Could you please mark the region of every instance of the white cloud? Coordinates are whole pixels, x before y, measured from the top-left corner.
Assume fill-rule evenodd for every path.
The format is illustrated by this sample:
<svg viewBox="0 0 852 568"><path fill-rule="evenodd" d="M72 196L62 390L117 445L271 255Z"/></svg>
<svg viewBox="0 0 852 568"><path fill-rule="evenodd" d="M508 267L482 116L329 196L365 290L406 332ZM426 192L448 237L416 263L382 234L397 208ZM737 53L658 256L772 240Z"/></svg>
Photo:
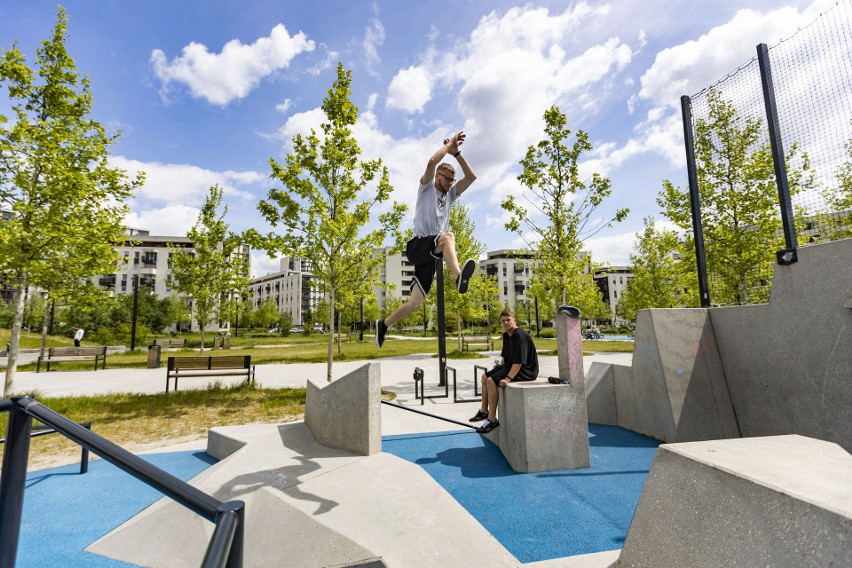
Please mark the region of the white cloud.
<svg viewBox="0 0 852 568"><path fill-rule="evenodd" d="M626 266L630 264L629 256L632 251L637 232L627 232L625 233L614 234L585 239L583 249L591 252L593 262L601 263L619 266Z"/></svg>
<svg viewBox="0 0 852 568"><path fill-rule="evenodd" d="M202 98L215 105L225 106L235 99L246 97L266 77L283 68L288 67L293 58L303 52L314 51L314 42L301 32L291 37L283 24L278 24L272 30L269 37L258 38L253 44L246 45L235 39L225 44L220 53L211 53L205 45L193 42L184 47L180 56L168 61L166 54L160 49L153 49L150 59L155 74L162 82L161 94L166 95L171 89L173 84L182 84L188 87L193 98Z"/></svg>
<svg viewBox="0 0 852 568"><path fill-rule="evenodd" d="M130 212L125 218L125 225L130 227L148 230L151 234L161 236L185 236L190 229L194 227L201 209L184 205L172 205L163 208L151 209L139 212Z"/></svg>
<svg viewBox="0 0 852 568"><path fill-rule="evenodd" d="M256 185L266 180L266 176L254 171L225 171L219 172L185 164L164 164L156 162L144 162L128 159L122 156L110 157L110 165L127 171L130 177L135 177L136 172L145 171L146 180L139 197L149 202L162 203L173 206L177 205L200 206L207 195L211 186L219 184L225 196L246 200L255 198L253 194L243 187Z"/></svg>
<svg viewBox="0 0 852 568"><path fill-rule="evenodd" d="M251 269L252 277L257 277L264 276L271 273L277 273L280 269L280 259L269 257L265 251L251 250Z"/></svg>
<svg viewBox="0 0 852 568"><path fill-rule="evenodd" d="M389 85L386 106L393 109L399 109L409 113L422 112L425 105L432 97L432 80L428 71L422 67L415 67L411 66L398 72Z"/></svg>
<svg viewBox="0 0 852 568"><path fill-rule="evenodd" d="M286 113L292 106L293 102L291 99L287 98L283 102L276 105L275 110L282 113Z"/></svg>
<svg viewBox="0 0 852 568"><path fill-rule="evenodd" d="M381 58L377 49L383 45L385 38L385 29L378 17L374 17L371 22L369 27L365 30L365 36L362 45L363 51L367 61L366 67L369 74L376 76L378 74L377 68L381 65ZM374 13L378 12L377 8L374 4Z"/></svg>

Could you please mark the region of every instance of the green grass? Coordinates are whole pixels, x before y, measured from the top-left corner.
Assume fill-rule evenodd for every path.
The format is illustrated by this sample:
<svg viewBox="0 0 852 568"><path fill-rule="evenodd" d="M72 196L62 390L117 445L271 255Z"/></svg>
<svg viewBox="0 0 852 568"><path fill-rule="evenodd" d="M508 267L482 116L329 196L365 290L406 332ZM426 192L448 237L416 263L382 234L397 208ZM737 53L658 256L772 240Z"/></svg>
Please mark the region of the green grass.
<svg viewBox="0 0 852 568"><path fill-rule="evenodd" d="M260 389L247 383L226 387L217 382L204 389L179 391L167 394L112 393L94 396L54 397L35 395L37 401L76 422L92 421L92 430L104 438L131 450L165 440L185 440L202 438L210 427L256 423L284 423L302 419L304 413L306 388ZM32 439L30 469L37 469L49 460L79 455L79 447L59 434ZM7 413L0 413L0 428L5 432ZM396 397L393 393L382 391L382 398L389 401Z"/></svg>

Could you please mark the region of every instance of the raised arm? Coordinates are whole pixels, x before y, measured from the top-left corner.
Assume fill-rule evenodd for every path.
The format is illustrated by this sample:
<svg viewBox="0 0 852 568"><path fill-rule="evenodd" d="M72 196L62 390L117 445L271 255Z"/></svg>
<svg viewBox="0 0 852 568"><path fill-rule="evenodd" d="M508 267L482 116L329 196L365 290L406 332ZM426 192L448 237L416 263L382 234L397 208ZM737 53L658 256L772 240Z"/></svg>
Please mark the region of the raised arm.
<svg viewBox="0 0 852 568"><path fill-rule="evenodd" d="M459 162L465 177L456 184L457 190L457 195L462 193L475 179L475 175L473 171L461 155L458 148L463 144L466 137L464 132L460 131L451 138L444 140L443 146L440 148L430 157L423 175L420 180L420 184L424 185L434 178L437 167L447 154L453 155Z"/></svg>

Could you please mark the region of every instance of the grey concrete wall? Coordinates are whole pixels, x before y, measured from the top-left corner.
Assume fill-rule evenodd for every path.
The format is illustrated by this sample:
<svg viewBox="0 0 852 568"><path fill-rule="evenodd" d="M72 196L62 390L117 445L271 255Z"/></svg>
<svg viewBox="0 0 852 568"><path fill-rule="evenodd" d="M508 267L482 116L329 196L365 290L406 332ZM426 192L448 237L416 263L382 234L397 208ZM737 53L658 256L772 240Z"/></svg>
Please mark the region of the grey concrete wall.
<svg viewBox="0 0 852 568"><path fill-rule="evenodd" d="M615 368L618 367L630 373L630 368L615 365L593 362L585 378L585 389L588 419L589 423L611 425L618 426L618 421L615 394L615 386L614 382Z"/></svg>
<svg viewBox="0 0 852 568"><path fill-rule="evenodd" d="M852 239L799 248L797 264L775 267L770 304L764 305L709 309L732 401L743 437L793 433L835 442L852 452L852 308Z"/></svg>
<svg viewBox="0 0 852 568"><path fill-rule="evenodd" d="M773 437L695 442L660 446L650 472L618 561L618 566L660 568L692 566L720 566L749 568L759 566L799 568L852 565L852 456L835 444L798 436Z"/></svg>
<svg viewBox="0 0 852 568"><path fill-rule="evenodd" d="M738 437L739 433L734 415L710 318L706 309L656 309L639 311L631 377L623 377L615 383L619 425L663 441L673 442Z"/></svg>
<svg viewBox="0 0 852 568"><path fill-rule="evenodd" d="M345 450L364 455L371 455L381 452L381 385L380 366L376 363L369 363L331 383L319 383L309 379L306 394L305 423L317 442L327 447Z"/></svg>

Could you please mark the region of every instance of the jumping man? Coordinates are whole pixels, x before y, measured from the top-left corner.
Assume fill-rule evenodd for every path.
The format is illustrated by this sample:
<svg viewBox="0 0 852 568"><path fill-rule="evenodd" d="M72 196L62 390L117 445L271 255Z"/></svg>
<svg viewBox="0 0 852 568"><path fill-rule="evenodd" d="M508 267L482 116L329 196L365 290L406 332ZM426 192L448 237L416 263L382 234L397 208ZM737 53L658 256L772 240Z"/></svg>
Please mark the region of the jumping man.
<svg viewBox="0 0 852 568"><path fill-rule="evenodd" d="M415 207L414 224L414 237L406 245L406 257L416 267L408 301L386 318L377 320L376 340L378 347L382 346L388 328L396 322L408 316L421 306L432 284L435 274L437 258L443 258L454 276L459 293L466 293L470 279L477 265L473 259L468 259L460 269L453 233L447 232L452 204L476 179L475 173L460 152L460 147L464 142L467 135L459 131L431 156L421 178ZM440 163L447 153L456 159L464 175L461 179L455 180L455 170L450 163Z"/></svg>

